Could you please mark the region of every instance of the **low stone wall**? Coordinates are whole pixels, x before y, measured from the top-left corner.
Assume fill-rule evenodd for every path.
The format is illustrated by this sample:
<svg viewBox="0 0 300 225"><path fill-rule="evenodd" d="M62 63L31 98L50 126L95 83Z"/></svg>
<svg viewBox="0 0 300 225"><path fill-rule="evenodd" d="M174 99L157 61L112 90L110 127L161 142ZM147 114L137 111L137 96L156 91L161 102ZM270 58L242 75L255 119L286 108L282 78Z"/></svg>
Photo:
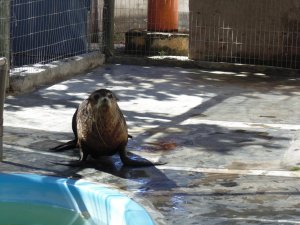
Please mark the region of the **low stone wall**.
<svg viewBox="0 0 300 225"><path fill-rule="evenodd" d="M97 67L103 65L105 61L105 57L102 53L98 52L94 52L85 54L68 58L46 64L36 64L29 66L25 66L17 68L12 69L10 73L9 82L9 90L10 94L16 94L31 91L40 86L49 84L69 78L75 75Z"/></svg>

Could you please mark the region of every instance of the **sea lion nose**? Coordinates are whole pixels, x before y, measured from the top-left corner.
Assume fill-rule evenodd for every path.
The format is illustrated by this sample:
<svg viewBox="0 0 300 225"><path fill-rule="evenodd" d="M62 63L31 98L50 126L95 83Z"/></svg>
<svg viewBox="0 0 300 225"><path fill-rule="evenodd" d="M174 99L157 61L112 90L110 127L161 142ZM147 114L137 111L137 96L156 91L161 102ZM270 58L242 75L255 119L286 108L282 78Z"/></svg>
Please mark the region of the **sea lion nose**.
<svg viewBox="0 0 300 225"><path fill-rule="evenodd" d="M102 101L104 102L102 103L107 103L108 102L108 98L106 97L105 98L104 97Z"/></svg>

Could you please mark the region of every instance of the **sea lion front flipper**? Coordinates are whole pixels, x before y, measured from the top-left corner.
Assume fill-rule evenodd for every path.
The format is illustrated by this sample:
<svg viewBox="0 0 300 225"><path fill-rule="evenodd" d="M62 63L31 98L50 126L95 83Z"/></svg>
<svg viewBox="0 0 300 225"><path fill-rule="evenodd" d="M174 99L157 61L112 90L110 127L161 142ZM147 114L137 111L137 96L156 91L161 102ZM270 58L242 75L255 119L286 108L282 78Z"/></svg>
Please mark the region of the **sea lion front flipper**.
<svg viewBox="0 0 300 225"><path fill-rule="evenodd" d="M167 164L164 162L152 162L146 159L140 157L132 153L130 153L135 159L128 156L127 152L126 151L126 146L121 146L123 147L119 148L119 153L121 160L125 166L132 167L145 167L149 166L162 165Z"/></svg>

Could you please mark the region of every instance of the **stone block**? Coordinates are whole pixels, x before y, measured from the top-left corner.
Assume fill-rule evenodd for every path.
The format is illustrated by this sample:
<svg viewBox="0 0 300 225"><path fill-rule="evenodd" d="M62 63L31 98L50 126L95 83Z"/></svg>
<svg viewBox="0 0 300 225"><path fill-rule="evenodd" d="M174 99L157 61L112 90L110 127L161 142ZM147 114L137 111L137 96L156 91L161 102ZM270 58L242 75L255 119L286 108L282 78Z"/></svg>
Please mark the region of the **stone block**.
<svg viewBox="0 0 300 225"><path fill-rule="evenodd" d="M188 54L189 38L188 34L175 33L155 32L150 32L143 30L134 29L127 32L126 33L125 52L130 54L147 55L159 55L163 56L166 55L187 56Z"/></svg>

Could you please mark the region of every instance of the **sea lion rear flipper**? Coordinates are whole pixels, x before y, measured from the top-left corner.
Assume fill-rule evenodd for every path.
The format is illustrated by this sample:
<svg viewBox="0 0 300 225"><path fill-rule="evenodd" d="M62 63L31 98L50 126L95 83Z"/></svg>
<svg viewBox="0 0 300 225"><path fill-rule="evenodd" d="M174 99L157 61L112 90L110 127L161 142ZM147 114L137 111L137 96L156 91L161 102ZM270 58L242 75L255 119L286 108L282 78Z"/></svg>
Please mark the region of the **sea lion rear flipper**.
<svg viewBox="0 0 300 225"><path fill-rule="evenodd" d="M80 152L80 157L78 161L62 162L52 162L52 161L50 162L56 165L60 165L72 167L82 167L86 165L86 161L88 156L88 153L84 153Z"/></svg>
<svg viewBox="0 0 300 225"><path fill-rule="evenodd" d="M66 150L73 149L77 147L77 139L73 139L75 140L72 140L66 143L61 144L53 148L50 148L51 151L53 151L57 152Z"/></svg>
<svg viewBox="0 0 300 225"><path fill-rule="evenodd" d="M84 161L74 161L62 162L58 162L48 161L51 163L56 165L60 165L72 167L82 167L86 165L86 162Z"/></svg>

